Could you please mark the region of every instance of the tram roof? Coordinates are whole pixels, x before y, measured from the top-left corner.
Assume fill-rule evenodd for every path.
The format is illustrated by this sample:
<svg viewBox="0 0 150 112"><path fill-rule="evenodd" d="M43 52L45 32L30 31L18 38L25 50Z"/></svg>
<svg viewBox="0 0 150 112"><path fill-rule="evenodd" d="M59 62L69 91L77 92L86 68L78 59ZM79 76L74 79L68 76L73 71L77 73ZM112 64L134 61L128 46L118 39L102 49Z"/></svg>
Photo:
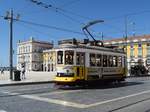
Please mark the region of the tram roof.
<svg viewBox="0 0 150 112"><path fill-rule="evenodd" d="M55 51L57 49L68 49L66 48L71 49L75 49L79 48L88 49L97 50L106 51L120 53L126 53L122 50L124 49L110 48L108 48L104 46L105 47L95 46L88 45L86 44L87 45L83 44L76 44L78 45L70 44L62 44L64 45L60 45L57 47L53 48L49 50L45 50L44 52L51 51Z"/></svg>

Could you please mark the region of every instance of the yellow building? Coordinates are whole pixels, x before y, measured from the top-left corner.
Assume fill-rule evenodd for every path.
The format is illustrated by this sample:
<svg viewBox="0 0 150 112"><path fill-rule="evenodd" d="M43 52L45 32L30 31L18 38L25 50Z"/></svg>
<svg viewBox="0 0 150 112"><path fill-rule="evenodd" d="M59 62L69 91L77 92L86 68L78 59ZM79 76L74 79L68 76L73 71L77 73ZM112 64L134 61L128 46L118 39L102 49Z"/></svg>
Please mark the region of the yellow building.
<svg viewBox="0 0 150 112"><path fill-rule="evenodd" d="M144 36L140 36L128 37L126 42L124 38L122 38L110 40L105 41L104 44L107 45L111 45L120 46L118 47L123 48L124 46L127 48L125 48L127 51L127 60L128 68L129 70L131 66L136 64L140 62L142 62L144 66L146 66L150 71L150 66L149 68L150 64L150 35L142 35Z"/></svg>
<svg viewBox="0 0 150 112"><path fill-rule="evenodd" d="M43 71L55 71L56 69L56 52L53 51L53 49L48 49L50 50L44 50L43 53Z"/></svg>

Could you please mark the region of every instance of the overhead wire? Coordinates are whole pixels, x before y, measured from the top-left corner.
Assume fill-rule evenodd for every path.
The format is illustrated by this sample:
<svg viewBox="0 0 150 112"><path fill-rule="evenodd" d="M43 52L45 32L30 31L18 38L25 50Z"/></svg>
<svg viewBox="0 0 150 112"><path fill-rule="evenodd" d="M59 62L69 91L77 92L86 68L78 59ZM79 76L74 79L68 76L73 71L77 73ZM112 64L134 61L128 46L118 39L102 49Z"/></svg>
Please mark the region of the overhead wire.
<svg viewBox="0 0 150 112"><path fill-rule="evenodd" d="M19 25L30 29L34 31L35 32L40 33L38 34L43 34L47 36L50 36L55 38L57 36L54 36L45 32L40 31L32 27L28 26L23 23L17 22L18 25L19 23Z"/></svg>
<svg viewBox="0 0 150 112"><path fill-rule="evenodd" d="M29 0L32 2L38 5L40 5L45 8L51 8L60 14L64 16L73 21L82 25L85 25L83 22L79 21L76 19L74 19L74 18L67 15L63 13L61 12L63 12L74 15L75 16L76 16L86 19L91 20L91 18L80 16L82 15L78 15L74 13L68 11L58 7L52 6L51 4L49 5L39 1L35 0ZM90 31L94 32L96 31L92 30ZM120 30L120 29L119 28L119 30ZM84 31L84 33L85 33L85 32Z"/></svg>
<svg viewBox="0 0 150 112"><path fill-rule="evenodd" d="M55 10L57 12L62 12L60 11L67 13L73 14L75 16L81 17L87 19L92 19L90 18L84 17L80 15L73 13L69 11L63 10L65 9L55 7L52 5L48 5L41 2L38 2L37 0L28 0L30 1L34 2L33 1L35 2L36 1L37 5L41 5L46 8L51 8ZM150 11L150 10L144 10L146 11L134 12L136 13L131 13L124 15L116 17L108 18L109 19L105 18L108 20L116 19L121 18L126 16L137 15L143 13L149 13ZM76 32L75 30L75 32L71 30L66 29L62 28L54 27L55 26L51 26L48 28L52 27L50 28L59 30L63 31L61 30L69 32L71 31L73 34L73 32L78 34L81 33L79 34L83 34L80 32ZM63 16L65 16L73 20L72 17L70 17L66 15ZM80 22L76 20L74 20L77 22ZM39 27L41 24L38 24ZM2 16L0 16L0 17L4 17ZM30 23L29 21L28 24ZM47 25L46 27L48 27Z"/></svg>
<svg viewBox="0 0 150 112"><path fill-rule="evenodd" d="M71 12L69 12L63 9L58 7L52 6L54 5L44 3L40 1L34 0L28 0L37 5L43 6L41 7L48 9L49 9L49 8L53 10L55 10L55 12L56 12L71 20L81 25L86 25L84 23L76 19L65 14L64 15L64 11L66 13L67 12L68 14L72 14L76 16L79 16L85 19L86 18L87 20L87 17L83 17L79 15L75 14ZM89 19L89 18L88 17L88 19ZM84 33L85 33L85 32L84 31ZM86 37L87 37L87 36L86 35Z"/></svg>
<svg viewBox="0 0 150 112"><path fill-rule="evenodd" d="M76 31L75 31L68 29L58 27L54 26L53 26L42 24L37 23L29 21L21 20L18 21L20 22L32 25L36 26L43 27L56 30L67 32L73 33L81 35L85 35L83 33Z"/></svg>
<svg viewBox="0 0 150 112"><path fill-rule="evenodd" d="M59 6L59 7L63 8L61 7L67 7L65 6L71 5L75 3L81 1L79 0L74 0L67 2Z"/></svg>
<svg viewBox="0 0 150 112"><path fill-rule="evenodd" d="M37 23L29 21L18 19L19 20L13 19L16 20L18 22L19 22L31 25L42 27L52 29L61 31L66 32L72 33L80 35L86 35L84 34L85 32L84 33L77 31L72 30L64 28L62 28L54 26L42 24ZM5 16L0 16L1 17L5 18ZM96 36L95 34L94 36Z"/></svg>
<svg viewBox="0 0 150 112"><path fill-rule="evenodd" d="M41 27L52 29L61 31L66 32L72 33L80 35L85 35L85 34L81 32L68 29L58 27L54 26L53 26L42 24L37 23L29 21L22 20L18 20L18 22L26 23L27 24ZM100 36L94 35L92 36L98 37Z"/></svg>
<svg viewBox="0 0 150 112"><path fill-rule="evenodd" d="M44 8L50 9L50 8L56 11L57 12L67 13L71 15L77 16L84 19L89 20L94 19L92 18L85 17L83 16L70 11L62 9L63 8L56 7L51 4L47 4L43 2L35 0L27 0L35 4L43 7Z"/></svg>

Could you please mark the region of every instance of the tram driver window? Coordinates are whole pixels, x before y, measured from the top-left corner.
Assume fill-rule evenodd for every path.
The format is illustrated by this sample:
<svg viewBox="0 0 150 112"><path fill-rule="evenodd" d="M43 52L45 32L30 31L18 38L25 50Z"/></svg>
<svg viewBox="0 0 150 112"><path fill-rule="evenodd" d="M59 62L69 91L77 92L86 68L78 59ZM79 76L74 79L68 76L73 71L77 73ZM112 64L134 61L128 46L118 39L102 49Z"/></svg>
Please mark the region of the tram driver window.
<svg viewBox="0 0 150 112"><path fill-rule="evenodd" d="M76 54L76 64L79 65L84 65L84 53L78 52Z"/></svg>
<svg viewBox="0 0 150 112"><path fill-rule="evenodd" d="M121 67L122 65L122 57L120 55L118 58L118 67Z"/></svg>
<svg viewBox="0 0 150 112"><path fill-rule="evenodd" d="M101 55L99 54L97 54L96 59L96 63L99 68L101 65Z"/></svg>
<svg viewBox="0 0 150 112"><path fill-rule="evenodd" d="M109 65L109 67L113 67L113 57L111 56L109 56L109 61L108 59Z"/></svg>
<svg viewBox="0 0 150 112"><path fill-rule="evenodd" d="M77 53L76 56L76 64L79 65L80 65L80 53Z"/></svg>
<svg viewBox="0 0 150 112"><path fill-rule="evenodd" d="M95 54L90 54L90 66L95 66L96 65L96 61Z"/></svg>
<svg viewBox="0 0 150 112"><path fill-rule="evenodd" d="M63 51L58 51L57 58L57 63L59 64L63 64Z"/></svg>
<svg viewBox="0 0 150 112"><path fill-rule="evenodd" d="M65 51L65 64L69 64L69 65L73 64L73 60L74 52L72 51Z"/></svg>
<svg viewBox="0 0 150 112"><path fill-rule="evenodd" d="M107 67L107 55L103 55L103 67Z"/></svg>
<svg viewBox="0 0 150 112"><path fill-rule="evenodd" d="M113 56L113 67L117 67L117 56Z"/></svg>

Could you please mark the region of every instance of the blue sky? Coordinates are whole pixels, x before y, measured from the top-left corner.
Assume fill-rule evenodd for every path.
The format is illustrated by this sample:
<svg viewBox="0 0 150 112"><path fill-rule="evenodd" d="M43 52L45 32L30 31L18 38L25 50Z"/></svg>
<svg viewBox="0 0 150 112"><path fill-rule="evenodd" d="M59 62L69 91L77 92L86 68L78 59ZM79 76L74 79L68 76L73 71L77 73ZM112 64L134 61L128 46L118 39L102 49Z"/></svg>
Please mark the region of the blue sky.
<svg viewBox="0 0 150 112"><path fill-rule="evenodd" d="M128 15L127 20L128 36L132 36L134 31L136 36L137 35L150 34L150 6L149 8L150 0L37 0L47 4L51 4L53 7L57 7L65 10L65 12L57 11L53 8L46 9L27 0L0 0L0 15L5 16L7 10L8 12L11 8L14 10L14 14L20 14L20 20L24 20L46 25L59 27L62 28L69 29L74 31L81 32L81 29L84 25L80 23L87 23L91 21L99 19L103 19L105 23L100 23L95 25L90 28L93 34L97 35L96 39L101 39L101 31L104 35L104 39L109 39L122 37L124 34L124 27L125 29L124 19L125 15ZM32 25L23 23L15 20L14 25L14 39L13 41L15 53L14 56L14 64L16 64L16 44L18 40L28 40L31 35L36 39L39 40L49 41L53 41L57 42L57 40L76 37L74 38L82 39L86 37L83 35L47 28ZM0 52L1 50L0 57L0 65L4 66L8 66L8 52L9 45L8 47L9 37L9 22L0 17Z"/></svg>

